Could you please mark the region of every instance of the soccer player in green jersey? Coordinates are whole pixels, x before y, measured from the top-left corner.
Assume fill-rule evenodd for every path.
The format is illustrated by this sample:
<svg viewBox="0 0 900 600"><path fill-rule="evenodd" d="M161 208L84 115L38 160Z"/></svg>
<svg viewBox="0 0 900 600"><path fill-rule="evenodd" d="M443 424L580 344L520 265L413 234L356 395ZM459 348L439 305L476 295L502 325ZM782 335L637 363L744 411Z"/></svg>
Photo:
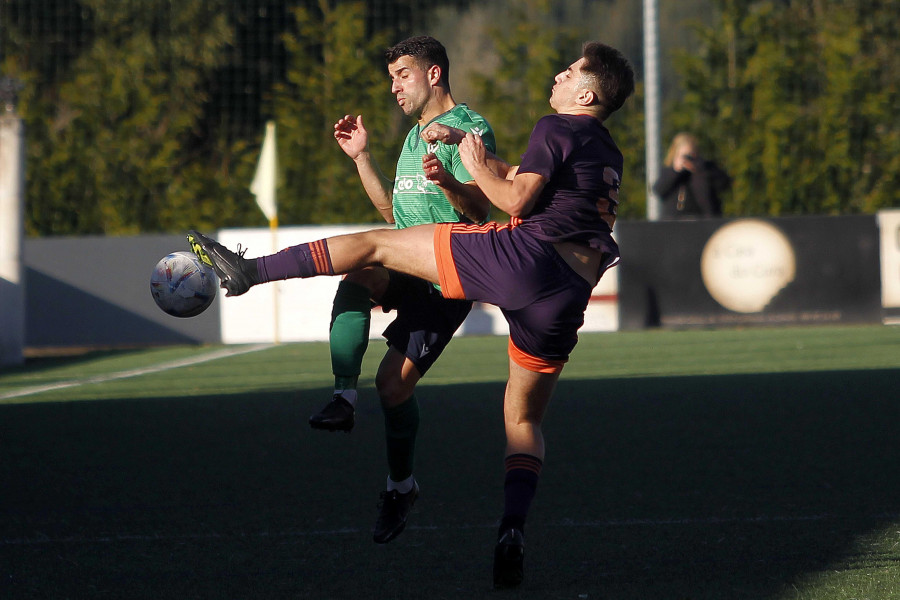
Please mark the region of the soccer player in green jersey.
<svg viewBox="0 0 900 600"><path fill-rule="evenodd" d="M389 475L373 537L376 543L387 543L402 532L419 488L412 474L419 412L414 390L417 383L439 356L471 309L471 302L445 299L434 285L423 280L380 267L371 267L348 274L339 285L333 306L330 341L335 388L331 401L318 413L310 417L310 425L317 429L351 431L355 421L356 387L368 341L372 302L386 310L396 309L396 317L384 333L388 348L376 374L376 386L384 413ZM334 135L341 148L354 161L367 195L385 220L399 228L432 223L459 222L481 223L488 218L489 203L462 164L456 144L426 143L419 137L424 128L436 122L481 136L489 150L495 151L494 133L485 119L463 104L457 104L451 93L449 81L449 61L444 47L432 37L411 37L385 51L392 92L404 113L417 119L402 145L393 182L384 175L368 151L368 134L361 116L346 115L336 123ZM441 177L429 179L424 176L423 162L436 160L442 164Z"/></svg>

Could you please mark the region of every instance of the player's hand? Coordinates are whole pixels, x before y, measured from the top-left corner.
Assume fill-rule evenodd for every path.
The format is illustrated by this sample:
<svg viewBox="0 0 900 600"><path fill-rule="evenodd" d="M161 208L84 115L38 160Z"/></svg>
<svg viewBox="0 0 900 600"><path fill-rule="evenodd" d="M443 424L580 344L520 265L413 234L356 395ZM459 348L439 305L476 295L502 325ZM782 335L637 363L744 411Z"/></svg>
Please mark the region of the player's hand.
<svg viewBox="0 0 900 600"><path fill-rule="evenodd" d="M341 148L351 159L356 160L361 154L367 150L368 140L368 134L363 123L363 119L362 115L354 116L350 115L346 115L334 125L334 137Z"/></svg>
<svg viewBox="0 0 900 600"><path fill-rule="evenodd" d="M446 171L442 162L438 159L434 153L428 153L423 156L422 163L424 175L429 180L440 186L444 186L448 180L453 177Z"/></svg>
<svg viewBox="0 0 900 600"><path fill-rule="evenodd" d="M486 151L482 137L467 132L459 145L459 153L463 164L470 173L481 168L486 167Z"/></svg>
<svg viewBox="0 0 900 600"><path fill-rule="evenodd" d="M422 139L428 143L441 142L448 145L452 145L459 144L464 137L466 133L465 131L442 124L434 123L425 128L420 134Z"/></svg>

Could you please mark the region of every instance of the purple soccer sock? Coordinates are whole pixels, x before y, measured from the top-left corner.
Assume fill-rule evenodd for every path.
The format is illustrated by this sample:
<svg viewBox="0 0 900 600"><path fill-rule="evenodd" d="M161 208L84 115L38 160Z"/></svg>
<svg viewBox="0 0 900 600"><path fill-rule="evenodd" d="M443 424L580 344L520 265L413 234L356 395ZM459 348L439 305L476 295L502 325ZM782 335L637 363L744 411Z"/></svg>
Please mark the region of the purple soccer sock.
<svg viewBox="0 0 900 600"><path fill-rule="evenodd" d="M259 275L260 283L291 278L306 278L321 275L333 275L334 272L326 240L323 239L290 247L275 254L257 258L257 268Z"/></svg>
<svg viewBox="0 0 900 600"><path fill-rule="evenodd" d="M537 457L526 454L513 454L505 458L506 472L504 486L505 505L503 518L501 524L501 535L506 528L513 527L523 530L528 511L535 494L543 462Z"/></svg>

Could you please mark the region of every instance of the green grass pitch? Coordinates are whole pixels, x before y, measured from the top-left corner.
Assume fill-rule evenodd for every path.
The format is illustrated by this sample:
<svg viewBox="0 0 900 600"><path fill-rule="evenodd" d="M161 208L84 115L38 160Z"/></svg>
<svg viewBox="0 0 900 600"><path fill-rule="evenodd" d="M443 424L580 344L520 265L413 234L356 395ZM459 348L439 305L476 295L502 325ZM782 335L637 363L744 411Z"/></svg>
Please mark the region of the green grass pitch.
<svg viewBox="0 0 900 600"><path fill-rule="evenodd" d="M330 396L330 367L325 344L287 344L271 347L181 347L99 352L35 360L0 372L0 598L357 599L381 598L666 599L886 599L900 596L900 329L880 325L700 331L649 331L583 335L561 380L545 423L548 457L527 528L526 581L518 591L491 590L491 554L502 503L502 395L506 372L506 339L494 337L456 339L419 388L422 418L415 472L423 491L402 537L383 547L371 543L377 498L386 477L382 419L371 381L384 344L372 342L365 362L356 429L350 435L312 431L305 422Z"/></svg>

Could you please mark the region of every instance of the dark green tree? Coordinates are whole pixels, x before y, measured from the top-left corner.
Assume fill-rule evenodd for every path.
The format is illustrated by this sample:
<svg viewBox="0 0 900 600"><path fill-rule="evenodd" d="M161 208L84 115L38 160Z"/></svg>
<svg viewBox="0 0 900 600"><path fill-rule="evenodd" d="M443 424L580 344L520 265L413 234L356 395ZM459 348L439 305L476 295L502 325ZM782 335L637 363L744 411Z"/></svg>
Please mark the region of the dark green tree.
<svg viewBox="0 0 900 600"><path fill-rule="evenodd" d="M484 67L473 74L474 106L488 118L495 130L499 155L515 164L525 149L534 125L543 116L552 112L548 102L555 75L566 68L580 54L582 42L597 37L590 25L573 20L572 14L578 14L584 3L576 2L557 3L544 0L528 0L524 2L511 2L497 8L496 25L487 27L483 42L486 59ZM611 117L607 124L625 157L626 167L620 192L620 217L637 217L645 214L644 147L642 94L639 89L637 97L630 99L622 109ZM505 218L494 211L493 219Z"/></svg>
<svg viewBox="0 0 900 600"><path fill-rule="evenodd" d="M700 134L734 178L733 193L725 208L728 215L847 214L869 212L898 204L897 190L900 143L900 78L896 64L897 36L886 23L900 10L900 2L855 0L802 2L718 0L721 19L715 26L701 29L702 52L681 56L677 64L684 78L685 96L670 114L671 131L686 129Z"/></svg>
<svg viewBox="0 0 900 600"><path fill-rule="evenodd" d="M624 160L623 180L619 192L619 201L618 218L623 219L638 219L646 217L646 203L647 195L645 150L644 87L642 81L637 81L634 95L615 113L604 123L623 154Z"/></svg>
<svg viewBox="0 0 900 600"><path fill-rule="evenodd" d="M531 131L538 119L552 111L548 104L549 92L553 84L553 76L569 64L581 44L573 28L546 26L553 20L552 3L548 0L526 0L504 6L502 20L498 14L494 25L487 28L486 40L490 40L487 52L496 63L496 67L473 74L473 85L478 99L474 104L488 119L494 129L500 155L514 163L526 148Z"/></svg>
<svg viewBox="0 0 900 600"><path fill-rule="evenodd" d="M279 129L279 160L283 162L283 184L279 190L280 222L285 223L377 222L381 218L372 206L359 181L355 167L333 139L333 124L345 114L362 115L369 134L370 150L390 177L404 133L408 125L390 92L390 82L383 56L384 50L393 43L387 31L367 32L366 4L362 2L331 2L320 0L316 10L299 7L293 10L297 26L296 34L286 35L284 41L289 55L286 82L275 89L275 114Z"/></svg>
<svg viewBox="0 0 900 600"><path fill-rule="evenodd" d="M222 61L223 49L231 42L231 31L225 11L227 0L194 1L174 4L166 0L123 2L115 0L82 0L89 39L58 79L39 89L22 108L28 131L27 229L31 233L91 233L124 234L220 224L222 214L234 214L241 204L233 202L236 190L230 189L231 155L237 148L205 143L196 136L207 98L206 82Z"/></svg>

